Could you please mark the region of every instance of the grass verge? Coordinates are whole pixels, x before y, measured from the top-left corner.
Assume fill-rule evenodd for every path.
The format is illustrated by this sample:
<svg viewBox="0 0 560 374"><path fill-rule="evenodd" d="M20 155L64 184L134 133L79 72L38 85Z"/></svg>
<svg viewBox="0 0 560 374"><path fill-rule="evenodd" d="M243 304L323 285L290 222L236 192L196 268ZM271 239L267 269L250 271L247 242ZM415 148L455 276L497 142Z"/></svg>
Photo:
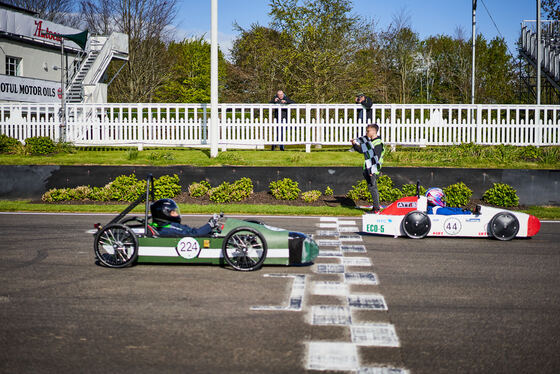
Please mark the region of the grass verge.
<svg viewBox="0 0 560 374"><path fill-rule="evenodd" d="M231 214L277 215L306 215L329 216L360 216L363 212L358 209L346 207L331 207L274 205L229 204L224 205L216 204L205 205L189 204L179 204L182 213L189 214L209 214L221 212ZM14 201L0 200L0 211L7 212L41 212L64 213L68 212L77 213L120 213L127 205L104 205L86 204L82 205L60 204L38 204L27 201ZM144 206L140 205L135 208L132 212L144 212Z"/></svg>
<svg viewBox="0 0 560 374"><path fill-rule="evenodd" d="M232 214L277 215L300 215L323 216L362 216L362 210L348 207L330 207L274 205L227 204L226 205L214 204L208 205L186 204L179 204L182 213L189 214L209 214L221 212ZM63 213L69 212L74 213L119 213L128 205L100 205L90 204L86 205L56 204L38 204L27 201L14 201L0 200L0 211L5 212L40 212ZM556 220L560 219L560 207L546 206L533 206L519 211L526 213L531 214L542 220ZM140 205L133 210L133 212L139 213L144 211L144 206Z"/></svg>
<svg viewBox="0 0 560 374"><path fill-rule="evenodd" d="M220 153L217 158L210 158L208 150L175 148L171 149L149 149L139 152L133 149L99 149L95 148L90 150L78 149L73 153L60 153L47 156L38 156L11 154L0 154L0 165L146 165L161 166L180 165L203 166L222 166L226 165L243 166L294 166L298 167L311 166L347 166L360 167L363 162L363 156L356 152L348 152L349 147L325 147L321 149L313 149L311 153L307 153L301 148L289 148L285 151L234 150ZM474 151L464 146L451 146L447 147L398 147L396 151L386 150L384 166L405 167L434 167L487 168L530 169L560 169L560 147L543 147L540 156L533 158L523 154L523 147L477 147Z"/></svg>

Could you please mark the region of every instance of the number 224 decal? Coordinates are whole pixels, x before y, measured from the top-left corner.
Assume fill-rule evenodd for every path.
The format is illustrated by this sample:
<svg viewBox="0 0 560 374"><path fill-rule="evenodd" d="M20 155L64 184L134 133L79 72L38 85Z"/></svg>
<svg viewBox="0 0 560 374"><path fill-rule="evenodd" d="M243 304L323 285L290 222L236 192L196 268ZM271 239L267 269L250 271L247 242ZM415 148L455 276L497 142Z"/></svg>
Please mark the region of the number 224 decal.
<svg viewBox="0 0 560 374"><path fill-rule="evenodd" d="M185 237L180 240L177 245L176 249L178 254L182 257L186 259L192 259L198 256L200 251L200 246L198 242L194 238L190 237Z"/></svg>

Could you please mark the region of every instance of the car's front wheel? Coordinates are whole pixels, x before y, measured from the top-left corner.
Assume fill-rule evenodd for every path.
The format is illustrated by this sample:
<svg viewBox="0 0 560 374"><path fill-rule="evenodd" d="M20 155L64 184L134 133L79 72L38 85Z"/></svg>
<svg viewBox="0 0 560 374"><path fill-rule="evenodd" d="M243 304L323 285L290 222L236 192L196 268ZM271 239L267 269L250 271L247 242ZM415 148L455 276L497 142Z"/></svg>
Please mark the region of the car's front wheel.
<svg viewBox="0 0 560 374"><path fill-rule="evenodd" d="M520 226L518 220L516 216L509 212L500 212L495 215L491 220L489 224L489 232L491 236L499 240L506 241L510 240L516 237L519 231Z"/></svg>
<svg viewBox="0 0 560 374"><path fill-rule="evenodd" d="M426 213L419 211L412 211L407 214L403 219L402 224L402 229L406 235L410 238L416 239L420 239L426 237L430 231L431 227L431 223L430 219Z"/></svg>
<svg viewBox="0 0 560 374"><path fill-rule="evenodd" d="M267 244L262 234L256 230L248 227L241 227L231 231L224 239L222 249L223 257L227 264L237 270L244 271L251 271L259 269L265 261L267 253Z"/></svg>
<svg viewBox="0 0 560 374"><path fill-rule="evenodd" d="M94 241L94 251L97 258L103 265L113 268L121 268L129 266L138 258L138 240L136 234L127 226L120 224L110 224L99 231L96 235Z"/></svg>

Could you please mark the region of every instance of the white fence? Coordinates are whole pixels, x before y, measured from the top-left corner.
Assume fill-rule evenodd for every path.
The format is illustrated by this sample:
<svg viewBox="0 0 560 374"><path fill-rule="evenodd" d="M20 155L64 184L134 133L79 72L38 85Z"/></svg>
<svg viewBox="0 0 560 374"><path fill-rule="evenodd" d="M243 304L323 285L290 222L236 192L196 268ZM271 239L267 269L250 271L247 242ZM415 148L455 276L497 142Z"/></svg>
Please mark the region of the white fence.
<svg viewBox="0 0 560 374"><path fill-rule="evenodd" d="M490 145L504 144L521 145L560 145L560 106L510 105L451 105L375 104L369 112L355 104L295 104L284 106L269 104L219 104L219 144L222 149L229 147L260 147L273 144L293 144L306 145L309 152L311 145L348 145L350 139L364 134L364 123L376 122L381 128L381 134L385 142L392 145L448 145L471 143ZM211 122L209 104L67 104L66 140L78 146L178 146L203 147L207 145L209 123ZM60 135L59 104L0 104L0 133L14 137L22 141L31 136L49 136L57 141Z"/></svg>

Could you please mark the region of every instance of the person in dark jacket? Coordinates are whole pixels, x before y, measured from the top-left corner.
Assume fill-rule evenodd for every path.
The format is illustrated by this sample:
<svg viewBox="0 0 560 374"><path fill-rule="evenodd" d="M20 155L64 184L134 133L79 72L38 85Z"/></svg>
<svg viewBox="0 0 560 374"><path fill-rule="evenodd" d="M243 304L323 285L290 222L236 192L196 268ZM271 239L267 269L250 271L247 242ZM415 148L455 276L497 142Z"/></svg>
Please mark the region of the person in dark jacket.
<svg viewBox="0 0 560 374"><path fill-rule="evenodd" d="M363 108L358 109L357 114L357 119L362 123L367 122L371 122L372 120L372 110L371 108L373 104L372 100L370 97L366 96L362 93L358 93L356 97L356 100L355 100L357 104L361 104ZM365 108L366 115L366 119L364 122L364 110Z"/></svg>
<svg viewBox="0 0 560 374"><path fill-rule="evenodd" d="M214 215L208 222L208 223L199 228L195 228L184 225L181 224L181 217L179 208L175 202L171 199L161 199L151 204L150 209L153 222L149 225L154 228L160 237L199 237L209 235L218 224L219 215Z"/></svg>
<svg viewBox="0 0 560 374"><path fill-rule="evenodd" d="M275 96L271 99L269 103L273 104L286 105L296 103L288 97L282 90L278 90ZM285 108L279 110L274 108L273 115L274 121L278 123L288 123L288 110ZM276 140L283 141L283 128L279 128L281 129L276 131ZM284 145L280 144L279 146L281 151L284 151ZM276 145L272 145L271 150L275 151Z"/></svg>
<svg viewBox="0 0 560 374"><path fill-rule="evenodd" d="M373 203L371 213L380 213L379 193L377 185L377 181L383 161L383 157L385 152L383 143L380 136L378 135L379 127L377 124L369 124L366 128L366 135L350 141L355 151L363 154L364 156L363 175L368 185L368 188L371 194Z"/></svg>

